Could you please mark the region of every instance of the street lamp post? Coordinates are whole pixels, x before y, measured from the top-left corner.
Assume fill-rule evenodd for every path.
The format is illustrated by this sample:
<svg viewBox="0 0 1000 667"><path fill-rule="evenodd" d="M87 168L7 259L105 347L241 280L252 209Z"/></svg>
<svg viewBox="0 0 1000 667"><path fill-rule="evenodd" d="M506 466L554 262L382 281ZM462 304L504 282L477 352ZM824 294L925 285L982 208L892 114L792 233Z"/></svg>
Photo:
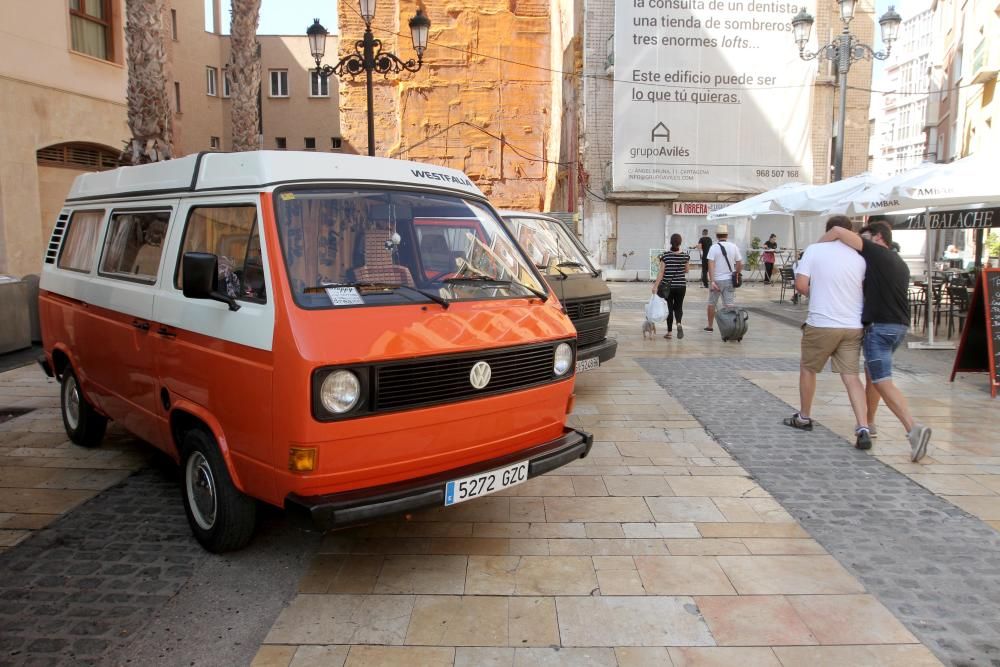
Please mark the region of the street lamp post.
<svg viewBox="0 0 1000 667"><path fill-rule="evenodd" d="M869 46L861 42L850 32L849 25L854 15L857 0L838 0L843 28L841 34L814 52L806 52L805 47L808 42L814 19L804 8L792 19L794 38L799 48L799 56L804 60L825 59L836 63L838 68L839 104L838 132L834 157L834 170L833 181L840 181L842 176L845 141L845 130L847 87L847 75L852 64L862 59L873 59L884 60L889 57L892 45L898 34L901 18L891 5L879 20L882 39L886 46L885 52L876 52Z"/></svg>
<svg viewBox="0 0 1000 667"><path fill-rule="evenodd" d="M422 9L418 9L413 17L408 22L417 59L402 60L393 53L383 51L381 40L375 39L370 27L375 13L376 0L360 0L360 12L365 24L364 38L355 42L353 52L343 57L334 66L322 65L328 31L322 26L317 17L307 31L311 53L316 63L315 73L325 79L334 74L341 76L346 73L354 77L364 71L366 75L368 147L368 156L375 156L373 101L373 72L386 75L403 71L416 72L422 67L422 55L426 49L431 22Z"/></svg>

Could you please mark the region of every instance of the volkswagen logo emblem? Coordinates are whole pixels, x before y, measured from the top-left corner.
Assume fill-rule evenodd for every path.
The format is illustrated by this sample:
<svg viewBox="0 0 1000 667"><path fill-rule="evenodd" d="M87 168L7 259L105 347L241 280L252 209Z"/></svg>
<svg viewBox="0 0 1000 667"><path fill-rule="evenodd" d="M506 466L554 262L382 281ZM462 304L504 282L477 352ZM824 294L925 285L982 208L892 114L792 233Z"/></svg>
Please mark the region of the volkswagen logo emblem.
<svg viewBox="0 0 1000 667"><path fill-rule="evenodd" d="M482 389L487 386L490 381L492 370L489 364L484 361L478 361L472 368L470 374L470 382L475 389Z"/></svg>

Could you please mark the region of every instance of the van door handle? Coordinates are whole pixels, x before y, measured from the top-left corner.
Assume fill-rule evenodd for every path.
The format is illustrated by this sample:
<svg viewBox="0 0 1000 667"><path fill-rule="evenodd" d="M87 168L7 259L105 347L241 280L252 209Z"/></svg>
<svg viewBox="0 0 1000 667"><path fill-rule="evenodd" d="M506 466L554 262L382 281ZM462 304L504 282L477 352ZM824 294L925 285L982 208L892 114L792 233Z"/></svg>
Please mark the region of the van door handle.
<svg viewBox="0 0 1000 667"><path fill-rule="evenodd" d="M150 323L145 321L133 320L132 322L132 326L139 330L146 331L150 330Z"/></svg>
<svg viewBox="0 0 1000 667"><path fill-rule="evenodd" d="M157 334L167 338L176 338L176 333L170 330L165 326L160 326L156 331Z"/></svg>

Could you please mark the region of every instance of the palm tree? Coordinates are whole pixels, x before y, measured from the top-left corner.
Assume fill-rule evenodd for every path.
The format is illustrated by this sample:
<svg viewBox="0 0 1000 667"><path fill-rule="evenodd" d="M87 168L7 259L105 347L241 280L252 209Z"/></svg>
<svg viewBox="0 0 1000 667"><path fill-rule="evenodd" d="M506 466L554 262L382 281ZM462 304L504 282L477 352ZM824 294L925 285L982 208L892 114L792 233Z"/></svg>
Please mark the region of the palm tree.
<svg viewBox="0 0 1000 667"><path fill-rule="evenodd" d="M258 98L261 82L260 45L256 38L261 0L232 0L231 11L231 50L228 68L231 81L232 129L232 151L258 150L259 146L258 132L259 120Z"/></svg>
<svg viewBox="0 0 1000 667"><path fill-rule="evenodd" d="M164 15L166 8L164 0L126 0L126 35L128 67L127 106L128 121L132 136L123 155L123 161L139 164L168 159L172 156L172 118L169 104L164 70L166 59L164 40Z"/></svg>

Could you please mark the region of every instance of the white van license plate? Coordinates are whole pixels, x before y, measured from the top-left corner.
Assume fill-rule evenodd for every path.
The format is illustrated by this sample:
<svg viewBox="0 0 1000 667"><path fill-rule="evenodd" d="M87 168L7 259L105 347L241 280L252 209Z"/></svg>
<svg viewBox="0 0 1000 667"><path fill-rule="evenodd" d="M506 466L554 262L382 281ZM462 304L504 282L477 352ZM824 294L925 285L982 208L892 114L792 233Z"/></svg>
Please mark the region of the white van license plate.
<svg viewBox="0 0 1000 667"><path fill-rule="evenodd" d="M600 364L600 359L597 357L593 357L585 360L580 360L576 362L576 371L577 373L588 370L599 368Z"/></svg>
<svg viewBox="0 0 1000 667"><path fill-rule="evenodd" d="M526 460L506 467L447 482L446 487L445 506L452 505L508 488L524 482L528 479L528 461Z"/></svg>

